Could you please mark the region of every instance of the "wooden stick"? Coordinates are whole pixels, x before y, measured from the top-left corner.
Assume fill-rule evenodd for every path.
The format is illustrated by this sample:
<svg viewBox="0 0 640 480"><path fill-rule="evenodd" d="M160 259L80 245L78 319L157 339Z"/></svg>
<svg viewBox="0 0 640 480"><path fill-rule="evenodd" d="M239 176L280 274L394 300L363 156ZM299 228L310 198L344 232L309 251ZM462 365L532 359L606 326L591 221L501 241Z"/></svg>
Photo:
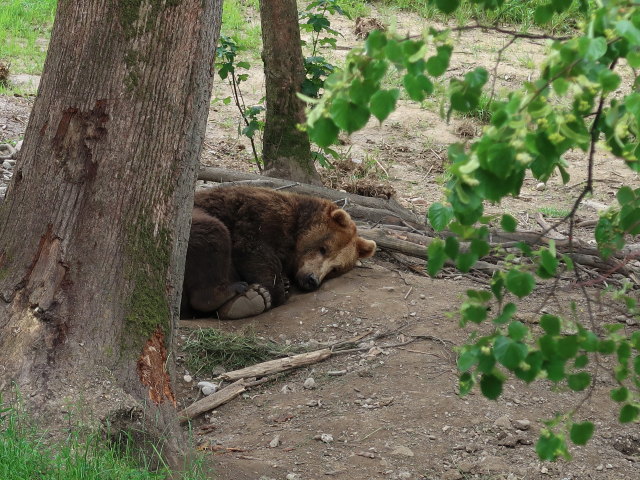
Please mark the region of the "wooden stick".
<svg viewBox="0 0 640 480"><path fill-rule="evenodd" d="M332 353L330 349L323 349L265 362L241 369L221 374L218 378L230 381L246 378L255 377L260 377L293 369L322 361L330 357Z"/></svg>
<svg viewBox="0 0 640 480"><path fill-rule="evenodd" d="M210 410L214 409L238 396L246 390L244 380L239 380L234 383L218 391L195 402L177 414L181 423L184 422Z"/></svg>

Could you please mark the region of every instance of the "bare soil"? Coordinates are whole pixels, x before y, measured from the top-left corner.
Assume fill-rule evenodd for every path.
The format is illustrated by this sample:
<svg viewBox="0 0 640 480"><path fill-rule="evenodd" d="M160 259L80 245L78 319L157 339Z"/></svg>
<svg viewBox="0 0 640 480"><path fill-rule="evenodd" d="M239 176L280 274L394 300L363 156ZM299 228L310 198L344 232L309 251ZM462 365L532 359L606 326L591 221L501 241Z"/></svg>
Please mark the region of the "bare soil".
<svg viewBox="0 0 640 480"><path fill-rule="evenodd" d="M477 392L462 398L457 393L456 347L464 343L472 330L459 328L457 318L448 314L458 308L466 288L487 288L476 279L450 271L434 280L408 267L406 259L381 252L341 278L328 281L315 293L294 295L287 304L254 318L237 321L206 320L183 323L180 334L183 340L192 328L210 327L239 332L249 327L261 335L282 342L311 345L336 342L380 331L396 332L365 351L335 356L327 361L274 379L193 422L193 433L200 450L212 459L214 477L222 480L341 479L574 479L631 480L640 478L640 432L637 425L620 425L608 391L615 384L605 361L597 371L597 387L576 415L576 420L590 419L596 423L596 433L587 447L572 447L573 461L540 462L533 449L543 420L574 407L584 396L542 381L528 386L512 379L498 401L488 401ZM440 118L438 99L424 107L402 100L398 109L381 126L374 120L366 128L346 139L338 149L346 158L370 167L372 178L388 182L396 190L396 197L407 207L424 214L432 202L442 200L448 144L473 140L484 128L477 120L454 117L449 125ZM564 187L556 176L543 186L529 177L520 196L487 208L491 212L509 212L518 219L520 228L537 229L535 215L544 207L568 212L586 179L586 153L573 151L568 156L572 181ZM240 119L234 106L213 101L201 164L255 171L248 142L237 134ZM506 42L506 36L473 30L462 34L448 74L459 76L480 65L494 73L497 52ZM597 181L592 203L577 210L579 220L595 220L600 205L610 205L620 184L639 185L638 178L619 161L602 152L596 158ZM519 85L535 74L529 66L545 58L545 42L520 40L505 51L497 70L495 91ZM564 281L547 303L551 285L543 285L520 309L518 318L535 329L535 313L545 305L548 311L569 315L569 301L577 301L577 315L585 317L586 305L575 287ZM0 142L22 138L31 100L0 96ZM184 407L199 396L195 383L214 378L214 372L187 372L181 362L179 370L178 401ZM263 94L264 79L257 54L249 59L254 65L242 89L248 104L257 103ZM348 48L359 44L352 21L332 17L332 26L344 35L337 43ZM424 28L424 21L407 14L396 14L396 30L417 34ZM618 316L609 303L596 312L599 321L610 321ZM421 340L402 347L384 347L401 342L413 334L434 336L434 340ZM219 80L214 87L214 97L220 99L231 95L227 84ZM576 232L585 239L594 238L591 226ZM346 51L338 50L329 56L337 63ZM306 379L314 378L315 388L303 388ZM191 384L181 380L186 372L195 377ZM247 17L247 22L258 22L256 15ZM630 321L627 330L638 328ZM379 16L385 24L392 19Z"/></svg>

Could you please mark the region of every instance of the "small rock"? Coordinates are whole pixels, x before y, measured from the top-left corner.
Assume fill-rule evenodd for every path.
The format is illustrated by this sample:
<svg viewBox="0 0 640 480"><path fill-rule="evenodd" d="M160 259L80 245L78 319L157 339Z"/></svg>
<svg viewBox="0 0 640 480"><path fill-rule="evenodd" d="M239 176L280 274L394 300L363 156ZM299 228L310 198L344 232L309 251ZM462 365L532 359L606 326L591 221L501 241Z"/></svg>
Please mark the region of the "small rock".
<svg viewBox="0 0 640 480"><path fill-rule="evenodd" d="M320 440L324 443L332 443L334 440L333 436L330 434L324 433L320 435Z"/></svg>
<svg viewBox="0 0 640 480"><path fill-rule="evenodd" d="M216 392L218 388L218 385L211 382L202 381L197 384L197 385L200 389L203 395L208 396Z"/></svg>
<svg viewBox="0 0 640 480"><path fill-rule="evenodd" d="M414 457L414 452L406 446L399 445L395 447L391 453L391 455L410 457Z"/></svg>
<svg viewBox="0 0 640 480"><path fill-rule="evenodd" d="M529 420L525 419L520 419L522 420L515 420L513 423L516 429L521 430L529 430L531 423Z"/></svg>
<svg viewBox="0 0 640 480"><path fill-rule="evenodd" d="M15 161L6 160L2 163L2 167L6 170L12 170L13 168L13 163L15 163Z"/></svg>
<svg viewBox="0 0 640 480"><path fill-rule="evenodd" d="M189 383L190 383L194 380L193 379L190 375L186 374L183 378L184 382Z"/></svg>
<svg viewBox="0 0 640 480"><path fill-rule="evenodd" d="M606 468L609 469L613 469L613 465L611 464L606 464Z"/></svg>
<svg viewBox="0 0 640 480"><path fill-rule="evenodd" d="M451 429L452 427L448 425L446 425L442 427L442 432L445 433Z"/></svg>
<svg viewBox="0 0 640 480"><path fill-rule="evenodd" d="M603 464L599 464L601 465L596 466L596 470L598 471L602 471L604 469L604 465Z"/></svg>
<svg viewBox="0 0 640 480"><path fill-rule="evenodd" d="M538 191L544 191L546 188L546 184L543 182L541 182L537 184L535 188Z"/></svg>
<svg viewBox="0 0 640 480"><path fill-rule="evenodd" d="M548 474L548 468L545 466L543 466L542 468L541 466L540 473L544 474Z"/></svg>
<svg viewBox="0 0 640 480"><path fill-rule="evenodd" d="M311 377L310 377L305 380L303 385L305 389L315 389L316 387L316 385L315 380Z"/></svg>
<svg viewBox="0 0 640 480"><path fill-rule="evenodd" d="M510 418L506 415L504 415L495 420L493 426L505 429L510 429L512 425L511 426L511 422Z"/></svg>
<svg viewBox="0 0 640 480"><path fill-rule="evenodd" d="M286 394L288 394L294 391L292 388L285 384L281 389L281 393Z"/></svg>
<svg viewBox="0 0 640 480"><path fill-rule="evenodd" d="M295 473L290 473L286 475L285 479L288 480L300 480L301 478L301 476L299 474Z"/></svg>
<svg viewBox="0 0 640 480"><path fill-rule="evenodd" d="M275 448L279 446L281 442L280 441L280 436L278 433L271 441L269 444L270 449L271 448Z"/></svg>

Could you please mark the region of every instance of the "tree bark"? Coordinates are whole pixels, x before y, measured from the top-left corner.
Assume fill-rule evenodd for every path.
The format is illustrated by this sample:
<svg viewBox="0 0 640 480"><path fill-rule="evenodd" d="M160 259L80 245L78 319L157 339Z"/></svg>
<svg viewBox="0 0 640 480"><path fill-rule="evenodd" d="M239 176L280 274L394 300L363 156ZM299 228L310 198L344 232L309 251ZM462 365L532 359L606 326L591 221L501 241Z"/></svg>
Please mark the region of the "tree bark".
<svg viewBox="0 0 640 480"><path fill-rule="evenodd" d="M297 96L305 77L296 0L260 0L260 8L263 49L262 57L264 65L266 88L266 114L263 138L263 158L266 175L319 185L320 180L312 159L308 134L298 129L297 125L305 122L304 103Z"/></svg>
<svg viewBox="0 0 640 480"><path fill-rule="evenodd" d="M173 332L177 321L194 188L210 99L215 47L219 32L222 1L181 0L118 2L60 0L44 71L6 200L0 206L0 394L17 386L28 409L55 432L70 408L79 422L100 420L115 436L122 430L130 431L141 447L155 446L171 464L177 464L182 445L170 375Z"/></svg>

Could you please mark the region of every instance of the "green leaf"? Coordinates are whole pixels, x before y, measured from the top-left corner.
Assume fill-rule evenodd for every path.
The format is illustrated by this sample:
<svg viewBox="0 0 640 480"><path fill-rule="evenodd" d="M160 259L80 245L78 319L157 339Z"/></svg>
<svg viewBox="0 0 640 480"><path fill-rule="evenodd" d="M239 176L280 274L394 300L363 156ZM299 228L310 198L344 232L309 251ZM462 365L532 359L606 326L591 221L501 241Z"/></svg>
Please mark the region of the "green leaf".
<svg viewBox="0 0 640 480"><path fill-rule="evenodd" d="M565 371L564 369L566 361L560 358L553 358L552 360L545 362L543 368L546 370L548 379L554 382L558 382L565 378Z"/></svg>
<svg viewBox="0 0 640 480"><path fill-rule="evenodd" d="M434 88L433 84L425 75L414 75L407 73L403 78L403 84L409 96L412 100L420 102L425 99L425 94L431 94Z"/></svg>
<svg viewBox="0 0 640 480"><path fill-rule="evenodd" d="M640 45L640 31L631 21L627 20L621 20L615 23L615 28L619 35L623 37L628 40L631 45Z"/></svg>
<svg viewBox="0 0 640 480"><path fill-rule="evenodd" d="M334 100L334 101L330 108L330 112L333 120L337 126L349 133L353 132L362 128L367 124L370 114L369 110L365 107L344 99L339 98Z"/></svg>
<svg viewBox="0 0 640 480"><path fill-rule="evenodd" d="M456 263L456 267L462 272L467 272L471 269L478 259L477 255L472 252L465 252L458 255Z"/></svg>
<svg viewBox="0 0 640 480"><path fill-rule="evenodd" d="M491 281L491 290L494 295L498 301L502 301L503 296L504 292L504 280L502 272L495 271L493 275Z"/></svg>
<svg viewBox="0 0 640 480"><path fill-rule="evenodd" d="M462 317L464 321L470 321L474 323L478 324L485 320L487 316L487 306L479 305L471 303L464 303L461 308Z"/></svg>
<svg viewBox="0 0 640 480"><path fill-rule="evenodd" d="M481 258L485 256L489 253L490 249L490 245L487 241L476 238L471 240L469 249L471 253L473 253L476 257Z"/></svg>
<svg viewBox="0 0 640 480"><path fill-rule="evenodd" d="M459 242L456 237L452 236L448 236L445 241L445 245L444 249L446 254L450 259L454 259L457 257L459 250Z"/></svg>
<svg viewBox="0 0 640 480"><path fill-rule="evenodd" d="M548 275L552 276L556 276L557 269L559 262L555 255L554 255L547 249L542 249L540 253L540 262L542 267Z"/></svg>
<svg viewBox="0 0 640 480"><path fill-rule="evenodd" d="M640 375L640 355L636 355L636 356L634 359L634 372L637 374L635 375Z"/></svg>
<svg viewBox="0 0 640 480"><path fill-rule="evenodd" d="M436 77L440 76L445 73L449 65L451 53L452 53L452 47L447 45L437 46L437 54L433 56L428 59L425 66L428 72L432 77Z"/></svg>
<svg viewBox="0 0 640 480"><path fill-rule="evenodd" d="M512 269L507 274L505 281L506 288L517 297L522 298L530 294L533 290L535 286L535 280L533 276L528 273Z"/></svg>
<svg viewBox="0 0 640 480"><path fill-rule="evenodd" d="M541 434L538 441L535 446L536 452L541 460L554 461L560 456L567 456L568 454L566 450L566 444L563 437L556 435L552 432L546 432Z"/></svg>
<svg viewBox="0 0 640 480"><path fill-rule="evenodd" d="M327 147L336 142L338 137L339 129L331 119L324 117L319 118L309 130L309 138L320 147Z"/></svg>
<svg viewBox="0 0 640 480"><path fill-rule="evenodd" d="M449 14L455 11L458 7L460 3L460 0L436 0L436 5L439 10L446 14Z"/></svg>
<svg viewBox="0 0 640 480"><path fill-rule="evenodd" d="M629 396L629 391L626 387L622 386L622 387L616 389L612 389L610 392L611 399L617 402L624 402L628 400L630 395Z"/></svg>
<svg viewBox="0 0 640 480"><path fill-rule="evenodd" d="M500 315L493 320L494 323L499 325L504 324L510 321L517 309L516 305L510 302L505 305Z"/></svg>
<svg viewBox="0 0 640 480"><path fill-rule="evenodd" d="M561 358L567 359L574 358L577 354L579 346L578 341L578 337L575 335L568 335L564 336L558 340L558 353Z"/></svg>
<svg viewBox="0 0 640 480"><path fill-rule="evenodd" d="M393 89L391 90L380 90L371 96L370 107L371 112L380 122L384 121L395 108L397 100L399 96L399 89Z"/></svg>
<svg viewBox="0 0 640 480"><path fill-rule="evenodd" d="M444 247L444 241L440 239L434 239L429 245L427 251L428 259L427 264L427 268L428 274L432 277L436 276L439 271L441 270L444 265L446 258Z"/></svg>
<svg viewBox="0 0 640 480"><path fill-rule="evenodd" d="M611 340L603 340L599 342L598 347L598 352L606 355L610 355L611 354L615 351L616 347L615 341Z"/></svg>
<svg viewBox="0 0 640 480"><path fill-rule="evenodd" d="M522 322L518 321L514 321L508 326L509 337L515 341L519 341L523 339L528 333L528 328Z"/></svg>
<svg viewBox="0 0 640 480"><path fill-rule="evenodd" d="M540 325L544 331L550 335L559 335L561 331L561 322L560 318L552 315L547 314L543 314L540 319Z"/></svg>
<svg viewBox="0 0 640 480"><path fill-rule="evenodd" d="M482 394L487 398L491 400L495 400L501 395L503 387L503 380L492 374L483 374L480 382L480 386Z"/></svg>
<svg viewBox="0 0 640 480"><path fill-rule="evenodd" d="M527 346L521 343L514 341L508 337L498 336L494 344L494 355L497 361L510 370L515 370L525 358L527 354Z"/></svg>
<svg viewBox="0 0 640 480"><path fill-rule="evenodd" d="M538 24L544 24L549 22L553 16L554 12L552 5L541 5L536 8L534 12L534 21Z"/></svg>
<svg viewBox="0 0 640 480"><path fill-rule="evenodd" d="M461 354L457 361L458 369L463 372L468 370L478 362L478 348L473 348L468 350Z"/></svg>
<svg viewBox="0 0 640 480"><path fill-rule="evenodd" d="M588 61L596 61L606 53L607 47L607 40L603 37L590 38L585 36L578 39L578 52L582 58Z"/></svg>
<svg viewBox="0 0 640 480"><path fill-rule="evenodd" d="M589 373L585 372L579 372L579 373L568 376L567 380L569 388L575 391L581 391L585 389L590 385L591 381L591 377Z"/></svg>
<svg viewBox="0 0 640 480"><path fill-rule="evenodd" d="M428 218L430 223L434 230L438 232L444 230L453 218L454 216L453 209L449 206L445 206L440 203L436 202L431 205L428 212Z"/></svg>
<svg viewBox="0 0 640 480"><path fill-rule="evenodd" d="M372 57L376 57L378 52L382 50L385 46L387 42L386 34L380 30L374 30L369 33L365 42L365 48L368 55Z"/></svg>
<svg viewBox="0 0 640 480"><path fill-rule="evenodd" d="M529 353L525 359L521 364L514 372L517 377L526 382L529 383L536 379L540 371L542 365L543 359L543 354L539 351L534 351Z"/></svg>
<svg viewBox="0 0 640 480"><path fill-rule="evenodd" d="M589 362L589 357L584 354L577 357L576 358L574 363L574 367L577 368L584 368Z"/></svg>
<svg viewBox="0 0 640 480"><path fill-rule="evenodd" d="M626 404L621 408L619 416L619 423L629 423L635 421L638 417L639 412L640 414L640 409L635 406L630 404Z"/></svg>
<svg viewBox="0 0 640 480"><path fill-rule="evenodd" d="M512 216L508 214L504 214L501 218L501 227L504 231L509 232L515 232L517 227L517 223L516 219Z"/></svg>
<svg viewBox="0 0 640 480"><path fill-rule="evenodd" d="M592 436L594 431L594 423L587 421L580 423L575 423L571 426L570 435L571 440L574 444L579 445L586 445Z"/></svg>
<svg viewBox="0 0 640 480"><path fill-rule="evenodd" d="M475 381L474 383L473 377L468 371L459 376L459 387L460 395L466 395L473 388Z"/></svg>

